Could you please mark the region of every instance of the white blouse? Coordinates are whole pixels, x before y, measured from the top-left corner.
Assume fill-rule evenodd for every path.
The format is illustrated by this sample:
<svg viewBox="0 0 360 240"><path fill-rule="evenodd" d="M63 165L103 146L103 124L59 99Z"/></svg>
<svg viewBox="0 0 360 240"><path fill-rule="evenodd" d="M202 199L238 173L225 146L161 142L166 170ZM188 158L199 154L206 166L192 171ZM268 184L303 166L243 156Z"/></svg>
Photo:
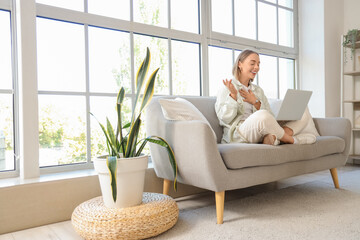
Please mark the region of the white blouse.
<svg viewBox="0 0 360 240"><path fill-rule="evenodd" d="M235 128L238 126L254 112L258 110L253 106L253 105L244 101L239 92L238 92L236 101L228 94L231 94L229 90L224 84L217 94L217 99L215 105L215 110L221 126L223 126L224 133L223 134L222 142L228 143L233 142L247 142L244 138L235 132ZM273 114L270 108L270 106L262 88L250 82L248 89L250 89L261 103L260 109L268 110L272 114ZM233 78L232 83L238 91L245 86L241 84L238 80L234 79Z"/></svg>

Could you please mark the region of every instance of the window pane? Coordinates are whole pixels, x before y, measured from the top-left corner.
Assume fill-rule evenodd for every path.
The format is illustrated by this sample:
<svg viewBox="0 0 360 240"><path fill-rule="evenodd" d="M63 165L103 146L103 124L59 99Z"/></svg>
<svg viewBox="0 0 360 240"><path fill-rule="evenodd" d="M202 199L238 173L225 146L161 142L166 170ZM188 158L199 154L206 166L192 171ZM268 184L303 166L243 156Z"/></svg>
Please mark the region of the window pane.
<svg viewBox="0 0 360 240"><path fill-rule="evenodd" d="M235 0L235 35L238 36L253 39L257 38L256 37L256 17L255 4L255 0Z"/></svg>
<svg viewBox="0 0 360 240"><path fill-rule="evenodd" d="M233 62L235 62L239 54L241 54L242 51L238 50L235 50L234 53L234 57Z"/></svg>
<svg viewBox="0 0 360 240"><path fill-rule="evenodd" d="M167 0L135 0L133 1L134 9L134 21L147 24L164 27L168 27L168 13Z"/></svg>
<svg viewBox="0 0 360 240"><path fill-rule="evenodd" d="M14 147L13 142L14 144L13 127L13 94L0 94L0 171L9 170L15 170L14 159Z"/></svg>
<svg viewBox="0 0 360 240"><path fill-rule="evenodd" d="M279 17L279 45L283 45L285 46L292 47L294 46L293 29L293 12L279 8L279 13L278 11Z"/></svg>
<svg viewBox="0 0 360 240"><path fill-rule="evenodd" d="M168 51L168 43L167 39L160 38L141 35L135 34L134 37L134 42L135 46L134 50L135 60L135 74L136 74L141 63L144 59L146 55L146 50L148 46L151 54L151 59L150 66L148 74L148 78L157 68L161 67L157 74L154 94L169 94L169 85L168 87L169 79L169 71L168 64L169 60Z"/></svg>
<svg viewBox="0 0 360 240"><path fill-rule="evenodd" d="M278 0L278 4L285 7L292 8L293 8L293 0Z"/></svg>
<svg viewBox="0 0 360 240"><path fill-rule="evenodd" d="M89 57L90 91L95 92L113 92L117 93L121 86L125 88L126 92L131 93L131 77L130 54L130 43L129 34L123 32L99 28L93 27L89 27Z"/></svg>
<svg viewBox="0 0 360 240"><path fill-rule="evenodd" d="M39 152L40 156L40 166L47 166L85 162L86 160L86 118L85 97L75 96L59 96L39 95L39 138L40 148Z"/></svg>
<svg viewBox="0 0 360 240"><path fill-rule="evenodd" d="M0 65L0 89L12 89L12 77L11 56L11 41L10 18L10 13L5 11L0 11Z"/></svg>
<svg viewBox="0 0 360 240"><path fill-rule="evenodd" d="M172 0L171 3L171 28L174 29L191 32L195 33L199 33L199 22L198 1L196 0Z"/></svg>
<svg viewBox="0 0 360 240"><path fill-rule="evenodd" d="M295 87L295 73L294 69L295 65L294 66L295 61L292 59L279 58L279 87L280 99L283 99L286 93L287 89L294 89Z"/></svg>
<svg viewBox="0 0 360 240"><path fill-rule="evenodd" d="M53 6L58 7L65 8L78 11L84 11L84 0L36 0L37 3L39 3Z"/></svg>
<svg viewBox="0 0 360 240"><path fill-rule="evenodd" d="M211 2L212 16L212 31L214 31L228 34L232 35L233 34L232 25L232 0L212 0Z"/></svg>
<svg viewBox="0 0 360 240"><path fill-rule="evenodd" d="M277 69L277 58L272 56L260 55L260 69L258 78L259 86L263 89L265 94L267 98L277 98L277 76L278 78Z"/></svg>
<svg viewBox="0 0 360 240"><path fill-rule="evenodd" d="M68 91L85 91L85 59L84 36L84 29L83 25L76 24L39 18L37 20L37 37L38 69L38 86L39 90Z"/></svg>
<svg viewBox="0 0 360 240"><path fill-rule="evenodd" d="M231 49L228 49L216 47L211 47L210 45L209 50L209 95L212 96L216 96L219 89L219 88L223 86L223 84L222 80L227 78L229 79L233 78L232 75L233 58Z"/></svg>
<svg viewBox="0 0 360 240"><path fill-rule="evenodd" d="M107 155L108 153L104 134L101 129L96 119L98 119L100 123L106 126L106 118L107 116L112 125L115 130L117 122L116 105L116 97L90 97L90 112L97 118L91 117L91 152L92 158L102 155ZM131 121L131 102L129 98L125 98L124 103L122 109L122 120L123 125ZM123 134L126 135L127 131L123 129Z"/></svg>
<svg viewBox="0 0 360 240"><path fill-rule="evenodd" d="M199 44L188 43L179 41L172 40L172 70L173 92L174 95L193 95L200 96L200 73L199 48Z"/></svg>
<svg viewBox="0 0 360 240"><path fill-rule="evenodd" d="M94 14L101 15L109 17L117 18L125 20L130 20L130 1L128 0L101 0L103 1L95 0L88 0L88 12Z"/></svg>
<svg viewBox="0 0 360 240"><path fill-rule="evenodd" d="M276 7L271 5L259 2L258 3L258 25L259 23L258 30L258 40L275 44L277 44L277 26L276 11Z"/></svg>

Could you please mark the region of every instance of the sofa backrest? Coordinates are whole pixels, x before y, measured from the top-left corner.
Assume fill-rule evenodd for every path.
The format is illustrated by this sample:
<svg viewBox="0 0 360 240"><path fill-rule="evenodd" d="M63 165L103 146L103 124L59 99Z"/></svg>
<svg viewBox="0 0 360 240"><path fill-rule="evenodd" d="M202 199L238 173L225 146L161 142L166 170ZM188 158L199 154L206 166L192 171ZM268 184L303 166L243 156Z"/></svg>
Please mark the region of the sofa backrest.
<svg viewBox="0 0 360 240"><path fill-rule="evenodd" d="M148 112L154 113L154 116L159 116L160 113L163 118L163 116L160 104L158 100L162 98L169 99L174 99L180 97L187 100L193 104L205 117L209 122L217 137L217 142L220 143L223 135L223 130L222 126L220 126L218 118L215 111L215 107L216 97L200 96L199 97L193 96L154 96L148 108L149 108ZM275 99L268 99L270 106L273 111L278 108L279 108L281 104L281 100Z"/></svg>
<svg viewBox="0 0 360 240"><path fill-rule="evenodd" d="M148 108L147 112L151 111L151 113L158 114L162 114L162 112L160 104L158 100L162 98L169 99L173 99L179 97L180 97L187 100L193 104L205 117L209 122L217 137L217 142L220 143L223 134L223 130L219 123L215 110L215 107L216 97L207 97L203 96L199 97L177 96L154 96Z"/></svg>

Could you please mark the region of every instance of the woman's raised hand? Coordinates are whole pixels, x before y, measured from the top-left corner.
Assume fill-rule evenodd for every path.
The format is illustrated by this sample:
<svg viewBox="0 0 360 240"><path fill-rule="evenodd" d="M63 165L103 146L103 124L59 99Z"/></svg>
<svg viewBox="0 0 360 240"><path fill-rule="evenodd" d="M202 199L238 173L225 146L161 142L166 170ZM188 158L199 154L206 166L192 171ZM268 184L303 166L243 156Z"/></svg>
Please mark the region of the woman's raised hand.
<svg viewBox="0 0 360 240"><path fill-rule="evenodd" d="M243 101L246 102L247 102L254 105L256 102L257 97L255 95L250 89L247 91L243 89L240 89L239 91L242 98L243 96Z"/></svg>
<svg viewBox="0 0 360 240"><path fill-rule="evenodd" d="M238 92L237 90L232 83L232 79L228 80L229 79L225 79L224 81L223 79L223 84L227 87L230 92L230 96L235 100L237 100L237 92Z"/></svg>

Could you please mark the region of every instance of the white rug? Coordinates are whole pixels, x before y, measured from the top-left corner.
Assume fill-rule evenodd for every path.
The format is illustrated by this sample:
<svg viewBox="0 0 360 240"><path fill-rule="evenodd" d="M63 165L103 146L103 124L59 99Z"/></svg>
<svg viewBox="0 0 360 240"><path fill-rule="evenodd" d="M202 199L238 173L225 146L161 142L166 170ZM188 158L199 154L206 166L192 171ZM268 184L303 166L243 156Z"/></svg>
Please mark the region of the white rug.
<svg viewBox="0 0 360 240"><path fill-rule="evenodd" d="M339 174L340 190L334 188L330 174L329 178L260 194L241 199L225 202L224 224L216 225L215 205L191 210L180 211L178 222L173 228L153 239L244 239L248 240L255 239L314 239L319 240L323 239L360 240L360 171L352 171Z"/></svg>

